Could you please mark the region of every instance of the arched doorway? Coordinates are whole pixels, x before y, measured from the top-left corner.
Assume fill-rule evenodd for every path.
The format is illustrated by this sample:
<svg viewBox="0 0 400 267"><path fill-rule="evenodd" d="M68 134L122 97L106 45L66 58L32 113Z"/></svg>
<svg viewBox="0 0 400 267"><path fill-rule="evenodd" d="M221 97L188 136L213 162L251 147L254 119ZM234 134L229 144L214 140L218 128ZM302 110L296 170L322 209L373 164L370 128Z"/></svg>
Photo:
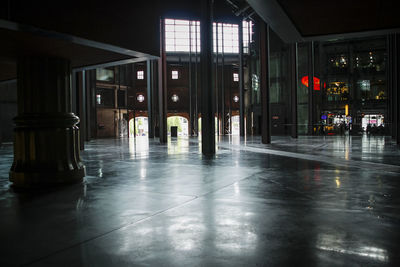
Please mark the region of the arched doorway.
<svg viewBox="0 0 400 267"><path fill-rule="evenodd" d="M148 136L148 118L146 117L140 116L135 118L135 124L132 117L129 122L129 133L130 137L133 137L135 132L136 136Z"/></svg>
<svg viewBox="0 0 400 267"><path fill-rule="evenodd" d="M179 116L171 116L167 118L167 134L170 135L171 135L171 127L174 126L178 127L178 136L188 136L189 131L188 130L188 121L185 117Z"/></svg>
<svg viewBox="0 0 400 267"><path fill-rule="evenodd" d="M239 115L235 115L237 116L232 116L232 135L239 135L240 131L240 120Z"/></svg>

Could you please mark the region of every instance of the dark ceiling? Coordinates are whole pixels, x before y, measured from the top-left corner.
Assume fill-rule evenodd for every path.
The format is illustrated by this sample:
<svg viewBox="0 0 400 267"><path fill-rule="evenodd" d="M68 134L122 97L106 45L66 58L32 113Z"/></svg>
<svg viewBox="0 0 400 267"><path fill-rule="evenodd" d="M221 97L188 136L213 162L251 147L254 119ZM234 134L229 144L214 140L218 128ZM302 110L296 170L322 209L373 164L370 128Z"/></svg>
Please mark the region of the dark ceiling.
<svg viewBox="0 0 400 267"><path fill-rule="evenodd" d="M122 0L113 2L106 0L89 1L67 0L51 1L39 0L35 1L21 0L15 0L0 4L0 76L0 80L15 77L15 62L18 55L37 53L70 58L74 67L85 66L128 58L159 56L159 37L160 17L168 17L198 19L201 14L201 1L177 0L150 0L142 1ZM245 16L250 16L255 13L247 7L250 2L258 14L264 12L263 20L269 20L270 25L278 34L285 33L287 38L280 37L287 42L300 41L307 37L355 32L382 30L400 28L400 18L395 0L338 0L334 1L298 0L215 0L215 21L235 21L239 20L232 12ZM75 37L87 40L84 42L77 42ZM15 23L10 28L8 22Z"/></svg>
<svg viewBox="0 0 400 267"><path fill-rule="evenodd" d="M333 1L309 0L277 0L277 1L293 23L303 37L308 37L322 35L339 34L357 32L382 30L400 28L399 4L399 0L337 0Z"/></svg>
<svg viewBox="0 0 400 267"><path fill-rule="evenodd" d="M67 0L51 1L39 0L35 1L19 0L15 0L0 4L0 81L16 77L16 61L19 56L24 55L38 54L66 58L70 59L73 67L87 66L129 58L153 58L160 55L160 18L165 17L199 19L201 14L201 1L173 0L153 0L139 1L125 0L113 1L99 0L95 1ZM215 19L225 21L237 21L229 5L223 0L215 0Z"/></svg>
<svg viewBox="0 0 400 267"><path fill-rule="evenodd" d="M121 60L129 58L129 56L104 50L71 43L67 41L43 36L39 36L31 33L0 29L0 35L3 40L13 40L12 42L8 41L0 41L0 81L15 78L16 72L16 58L21 55L37 55L67 58L71 60L71 64L73 68L97 64L105 62Z"/></svg>

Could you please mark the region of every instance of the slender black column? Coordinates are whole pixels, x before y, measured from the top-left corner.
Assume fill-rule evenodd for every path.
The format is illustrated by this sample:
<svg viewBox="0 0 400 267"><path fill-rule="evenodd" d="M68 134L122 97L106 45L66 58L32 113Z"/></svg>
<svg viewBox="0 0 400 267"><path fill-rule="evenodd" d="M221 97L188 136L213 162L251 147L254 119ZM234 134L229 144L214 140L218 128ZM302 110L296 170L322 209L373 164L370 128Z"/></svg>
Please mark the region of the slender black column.
<svg viewBox="0 0 400 267"><path fill-rule="evenodd" d="M253 128L254 123L253 116L253 104L252 100L253 98L252 81L252 70L251 49L251 22L249 19L247 22L248 39L247 46L248 50L248 54L245 58L247 62L248 74L248 79L249 85L246 92L245 104L247 117L246 115L246 135L254 135Z"/></svg>
<svg viewBox="0 0 400 267"><path fill-rule="evenodd" d="M202 0L202 13L200 33L201 39L200 43L201 45L201 89L202 87L201 96L202 136L202 153L206 155L211 155L215 154L215 122L214 107L215 103L213 90L214 86L212 77L213 73L213 59L212 61L213 47L213 0Z"/></svg>
<svg viewBox="0 0 400 267"><path fill-rule="evenodd" d="M159 100L159 129L160 143L167 143L167 66L166 61L165 38L165 20L161 18L160 22L161 26L160 28L161 56L159 60L159 96L158 94Z"/></svg>
<svg viewBox="0 0 400 267"><path fill-rule="evenodd" d="M153 62L151 60L147 60L147 101L148 121L148 134L149 138L154 138L153 118L153 108L152 97L153 93L152 92L153 84L153 80L152 78L153 74L152 70L153 70L152 66Z"/></svg>
<svg viewBox="0 0 400 267"><path fill-rule="evenodd" d="M152 60L152 104L153 102L152 109L153 119L152 124L153 134L154 132L154 137L159 137L159 132L158 134L156 130L159 126L158 119L159 121L159 116L156 115L159 114L158 99L158 94L159 80L158 69L159 69L158 65L159 61L154 60L153 62Z"/></svg>
<svg viewBox="0 0 400 267"><path fill-rule="evenodd" d="M222 112L221 119L222 131L222 135L225 135L226 133L225 124L226 126L226 120L225 95L225 64L224 43L224 33L223 26L222 24L221 31L222 50L221 53L221 100L221 114Z"/></svg>
<svg viewBox="0 0 400 267"><path fill-rule="evenodd" d="M199 96L198 85L199 85L198 78L198 44L197 40L199 35L197 22L196 24L195 22L195 69L194 84L195 82L194 93L195 97L194 102L194 116L193 114L194 123L193 128L194 126L194 131L197 137L199 134L198 126L199 112L199 99L198 94Z"/></svg>
<svg viewBox="0 0 400 267"><path fill-rule="evenodd" d="M245 103L244 80L244 76L243 55L243 27L241 21L239 21L239 39L239 90L239 94L240 94L239 98L240 112L239 116L240 122L240 136L245 136Z"/></svg>
<svg viewBox="0 0 400 267"><path fill-rule="evenodd" d="M393 122L393 99L392 72L391 74L392 66L392 35L387 35L386 42L386 46L388 55L387 58L387 70L386 68L387 87L388 111L386 117L386 121L385 126L386 128L387 126L389 135L393 138L392 124Z"/></svg>
<svg viewBox="0 0 400 267"><path fill-rule="evenodd" d="M216 124L217 128L216 130L217 136L220 135L220 129L219 124L220 120L219 111L219 97L218 72L219 74L218 67L219 61L218 36L219 36L218 29L218 23L216 23L216 29L215 27L216 35L216 40L215 38L216 46L215 66L214 82L215 80L215 97L216 109L215 107L217 123Z"/></svg>
<svg viewBox="0 0 400 267"><path fill-rule="evenodd" d="M80 182L85 175L85 168L81 161L79 151L79 131L77 125L80 119L72 113L71 88L71 71L70 62L64 59L40 57L23 57L18 60L18 115L14 120L16 124L14 147L14 161L10 171L10 180L15 188L32 188Z"/></svg>
<svg viewBox="0 0 400 267"><path fill-rule="evenodd" d="M314 41L313 43L312 41L308 43L308 134L313 136L314 132Z"/></svg>
<svg viewBox="0 0 400 267"><path fill-rule="evenodd" d="M400 100L400 84L399 80L400 74L400 66L399 68L400 60L400 34L395 34L395 39L394 46L395 50L394 75L394 94L395 100L394 104L395 110L394 109L395 115L396 139L398 144L400 145L400 106L399 108Z"/></svg>
<svg viewBox="0 0 400 267"><path fill-rule="evenodd" d="M395 140L399 141L398 134L398 109L399 111L398 104L398 65L398 39L396 34L392 34L389 38L389 74L390 80L389 82L391 94L391 123L392 121L391 128L392 136Z"/></svg>
<svg viewBox="0 0 400 267"><path fill-rule="evenodd" d="M294 138L298 138L297 126L297 89L298 85L297 83L298 79L297 58L297 43L294 43L290 45L290 64L291 76L290 74L291 80L290 82L291 86L291 102L290 100L291 106L291 137Z"/></svg>
<svg viewBox="0 0 400 267"><path fill-rule="evenodd" d="M193 126L193 94L192 92L193 88L192 69L192 21L189 21L189 60L188 67L189 77L188 81L189 101L189 136L193 136L193 131L194 133Z"/></svg>
<svg viewBox="0 0 400 267"><path fill-rule="evenodd" d="M314 80L315 73L314 68L314 42L312 41L308 43L308 96L308 108L309 112L308 113L308 134L313 136L314 132Z"/></svg>
<svg viewBox="0 0 400 267"><path fill-rule="evenodd" d="M88 96L89 102L88 106L90 109L90 116L88 120L90 124L90 137L93 138L97 138L97 122L96 93L96 70L91 70L86 72L90 73L89 74L89 88L88 92L89 98Z"/></svg>
<svg viewBox="0 0 400 267"><path fill-rule="evenodd" d="M85 141L90 141L91 126L90 122L91 112L91 101L90 96L91 96L90 92L91 84L91 78L90 71L85 71L85 117L86 122Z"/></svg>
<svg viewBox="0 0 400 267"><path fill-rule="evenodd" d="M87 129L86 124L86 76L85 71L81 71L76 73L76 90L77 102L76 100L77 108L77 114L80 118L79 128L80 136L80 149L84 151L84 143Z"/></svg>
<svg viewBox="0 0 400 267"><path fill-rule="evenodd" d="M260 84L261 97L262 119L261 131L262 135L262 143L267 144L271 143L271 138L270 115L270 102L269 104L270 81L269 68L270 70L269 61L269 26L265 24L261 19L260 21L260 66L261 71Z"/></svg>

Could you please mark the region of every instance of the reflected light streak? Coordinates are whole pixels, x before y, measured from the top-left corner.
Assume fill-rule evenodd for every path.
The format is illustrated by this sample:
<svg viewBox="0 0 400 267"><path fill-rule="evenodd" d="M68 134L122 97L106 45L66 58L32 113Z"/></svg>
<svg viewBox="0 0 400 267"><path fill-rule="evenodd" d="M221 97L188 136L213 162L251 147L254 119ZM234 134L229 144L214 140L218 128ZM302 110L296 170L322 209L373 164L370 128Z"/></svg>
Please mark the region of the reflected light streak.
<svg viewBox="0 0 400 267"><path fill-rule="evenodd" d="M336 187L339 188L340 188L341 182L340 181L340 177L336 177L335 181L336 183Z"/></svg>
<svg viewBox="0 0 400 267"><path fill-rule="evenodd" d="M176 250L183 251L188 251L198 249L199 246L201 246L201 242L199 241L205 233L206 229L202 221L199 221L191 219L177 219L174 224L168 227L167 233L170 239L171 244Z"/></svg>
<svg viewBox="0 0 400 267"><path fill-rule="evenodd" d="M246 223L245 216L234 219L235 218L217 218L218 226L216 230L215 239L215 246L219 249L235 253L250 253L256 249L258 240L258 235L252 231L250 224Z"/></svg>
<svg viewBox="0 0 400 267"><path fill-rule="evenodd" d="M325 251L329 251L334 252L351 255L355 255L369 258L383 262L388 262L389 258L387 250L376 247L370 246L360 246L351 248L352 242L347 241L340 236L345 236L344 232L343 234L334 235L330 234L321 234L318 239L316 246L317 248Z"/></svg>
<svg viewBox="0 0 400 267"><path fill-rule="evenodd" d="M147 172L146 168L141 168L140 171L140 179L145 179L146 178L146 174Z"/></svg>
<svg viewBox="0 0 400 267"><path fill-rule="evenodd" d="M350 155L349 147L346 147L345 154L345 159L348 160L350 159L349 155Z"/></svg>
<svg viewBox="0 0 400 267"><path fill-rule="evenodd" d="M386 250L374 247L362 247L358 250L351 250L347 249L337 246L317 246L317 248L322 250L335 252L344 254L355 255L366 257L367 257L384 262L388 262L388 257L387 252Z"/></svg>
<svg viewBox="0 0 400 267"><path fill-rule="evenodd" d="M235 181L234 186L234 190L236 195L239 195L240 193L240 189L237 181L236 183Z"/></svg>

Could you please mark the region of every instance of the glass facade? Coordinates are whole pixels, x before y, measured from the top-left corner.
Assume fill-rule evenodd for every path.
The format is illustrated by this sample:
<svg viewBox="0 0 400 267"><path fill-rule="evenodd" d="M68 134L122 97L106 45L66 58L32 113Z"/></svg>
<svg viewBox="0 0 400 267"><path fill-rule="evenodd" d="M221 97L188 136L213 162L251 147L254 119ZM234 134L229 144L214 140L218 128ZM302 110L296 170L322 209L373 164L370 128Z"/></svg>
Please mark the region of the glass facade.
<svg viewBox="0 0 400 267"><path fill-rule="evenodd" d="M273 135L285 135L289 134L291 122L290 115L291 108L290 105L290 86L289 53L289 46L282 41L273 31L270 31L269 38L270 36L270 67L269 71L270 77L270 87L271 133Z"/></svg>
<svg viewBox="0 0 400 267"><path fill-rule="evenodd" d="M315 116L313 117L315 125L313 134L327 134L331 135L342 134L361 134L366 131L365 118L369 117L380 118L375 120L367 120L374 123L370 127L376 127L385 128L385 119L387 112L386 65L386 37L371 39L362 39L348 40L340 42L323 42L315 45L316 63L316 69L321 82L321 86L320 97L315 97L313 105L319 107L314 110Z"/></svg>
<svg viewBox="0 0 400 267"><path fill-rule="evenodd" d="M298 45L298 54L297 58L298 62L297 71L298 71L297 104L297 112L298 134L308 134L309 116L309 86L304 82L306 76L308 80L309 64L309 47L307 43L303 43Z"/></svg>

